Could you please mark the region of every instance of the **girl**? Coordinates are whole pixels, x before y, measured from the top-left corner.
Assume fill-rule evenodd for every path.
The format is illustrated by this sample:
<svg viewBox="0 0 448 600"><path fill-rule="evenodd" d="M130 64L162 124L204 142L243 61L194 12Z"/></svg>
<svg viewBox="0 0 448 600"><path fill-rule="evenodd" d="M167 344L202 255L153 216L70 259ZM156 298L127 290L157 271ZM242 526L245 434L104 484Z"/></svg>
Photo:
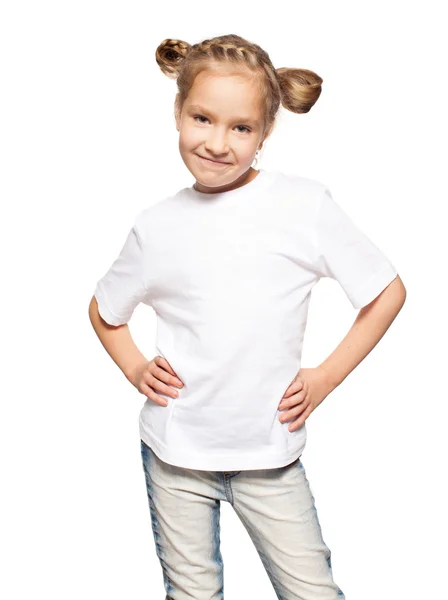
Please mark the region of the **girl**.
<svg viewBox="0 0 448 600"><path fill-rule="evenodd" d="M157 49L156 60L164 74L177 79L175 114L181 156L196 183L139 212L118 257L97 284L90 307L90 319L105 348L129 380L146 398L139 420L142 459L156 549L162 567L167 600L213 600L223 598L223 564L220 549L220 500L230 502L252 539L279 600L334 600L346 597L333 579L329 548L324 543L314 501L301 459L306 439L305 420L374 347L390 325L405 301L405 289L392 263L348 218L322 182L250 166L272 131L280 104L296 113L308 112L321 94L322 79L309 69L275 68L265 50L236 35L224 35L192 45L166 38ZM360 314L341 345L317 368L300 369L302 344L311 289L324 276L335 278ZM126 324L140 301L152 307L157 315L157 355L149 362L135 346Z"/></svg>

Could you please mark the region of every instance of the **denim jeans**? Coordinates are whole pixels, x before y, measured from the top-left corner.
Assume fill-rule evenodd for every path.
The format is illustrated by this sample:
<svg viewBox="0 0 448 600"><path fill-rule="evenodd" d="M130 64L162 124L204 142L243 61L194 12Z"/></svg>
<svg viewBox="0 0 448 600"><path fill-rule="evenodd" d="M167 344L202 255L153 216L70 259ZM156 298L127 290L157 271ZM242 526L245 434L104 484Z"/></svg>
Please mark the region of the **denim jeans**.
<svg viewBox="0 0 448 600"><path fill-rule="evenodd" d="M288 465L279 468L236 471L211 471L187 469L166 463L159 458L152 449L141 440L141 453L156 551L162 567L166 595L165 600L220 600L224 598L223 563L220 547L220 500L229 502L242 522L254 544L279 600L345 600L345 595L333 580L330 549L324 543L312 493L300 457Z"/></svg>

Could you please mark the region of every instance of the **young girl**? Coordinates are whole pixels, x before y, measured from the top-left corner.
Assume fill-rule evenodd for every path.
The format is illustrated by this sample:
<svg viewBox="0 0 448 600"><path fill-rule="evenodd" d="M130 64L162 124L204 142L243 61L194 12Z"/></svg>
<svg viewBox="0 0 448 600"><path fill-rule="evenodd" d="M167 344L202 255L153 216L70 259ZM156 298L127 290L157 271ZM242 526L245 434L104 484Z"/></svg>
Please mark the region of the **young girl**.
<svg viewBox="0 0 448 600"><path fill-rule="evenodd" d="M118 257L96 286L90 308L90 319L105 348L129 380L146 398L139 420L142 458L156 549L162 567L167 600L213 600L223 598L223 564L220 549L220 501L229 501L253 540L279 600L332 600L346 597L333 579L329 549L323 540L313 496L300 458L306 443L305 420L373 348L391 324L405 300L405 288L388 258L360 231L338 205L325 185L312 179L251 167L254 159L272 130L280 104L296 113L307 113L320 96L322 79L310 70L287 68L275 69L266 51L237 35L225 35L191 45L178 40L164 39L155 55L162 72L177 79L175 111L181 157L196 183L139 212ZM316 368L300 369L301 353L311 289L322 276L337 279L353 306L360 311L355 325L331 356ZM157 356L148 362L132 341L127 324L140 301L152 307L157 315Z"/></svg>

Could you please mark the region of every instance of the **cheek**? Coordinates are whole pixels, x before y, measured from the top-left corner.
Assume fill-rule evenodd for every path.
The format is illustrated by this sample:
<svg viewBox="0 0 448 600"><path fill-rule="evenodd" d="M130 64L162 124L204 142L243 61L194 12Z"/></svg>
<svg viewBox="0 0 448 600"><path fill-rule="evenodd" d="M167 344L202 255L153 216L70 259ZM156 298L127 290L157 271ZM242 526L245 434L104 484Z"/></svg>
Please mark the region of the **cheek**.
<svg viewBox="0 0 448 600"><path fill-rule="evenodd" d="M241 159L245 161L252 162L257 149L257 147L252 144L247 144L245 145L240 147L239 151L239 155Z"/></svg>
<svg viewBox="0 0 448 600"><path fill-rule="evenodd" d="M201 143L202 139L201 135L197 130L189 128L184 128L181 132L179 138L179 147L184 150L193 149L197 147Z"/></svg>

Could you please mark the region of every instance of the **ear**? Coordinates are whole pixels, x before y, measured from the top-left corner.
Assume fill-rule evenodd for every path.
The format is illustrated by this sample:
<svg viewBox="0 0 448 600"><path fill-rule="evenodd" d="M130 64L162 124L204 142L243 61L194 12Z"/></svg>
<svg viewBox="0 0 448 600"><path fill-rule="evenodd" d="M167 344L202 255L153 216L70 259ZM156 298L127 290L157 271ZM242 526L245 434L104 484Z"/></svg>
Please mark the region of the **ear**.
<svg viewBox="0 0 448 600"><path fill-rule="evenodd" d="M176 124L176 128L179 133L180 130L180 120L181 112L178 105L178 98L179 94L177 94L176 97L174 105L174 113Z"/></svg>
<svg viewBox="0 0 448 600"><path fill-rule="evenodd" d="M260 143L260 147L259 150L261 150L262 146L271 133L273 128L273 124L271 124L271 126L266 130Z"/></svg>

